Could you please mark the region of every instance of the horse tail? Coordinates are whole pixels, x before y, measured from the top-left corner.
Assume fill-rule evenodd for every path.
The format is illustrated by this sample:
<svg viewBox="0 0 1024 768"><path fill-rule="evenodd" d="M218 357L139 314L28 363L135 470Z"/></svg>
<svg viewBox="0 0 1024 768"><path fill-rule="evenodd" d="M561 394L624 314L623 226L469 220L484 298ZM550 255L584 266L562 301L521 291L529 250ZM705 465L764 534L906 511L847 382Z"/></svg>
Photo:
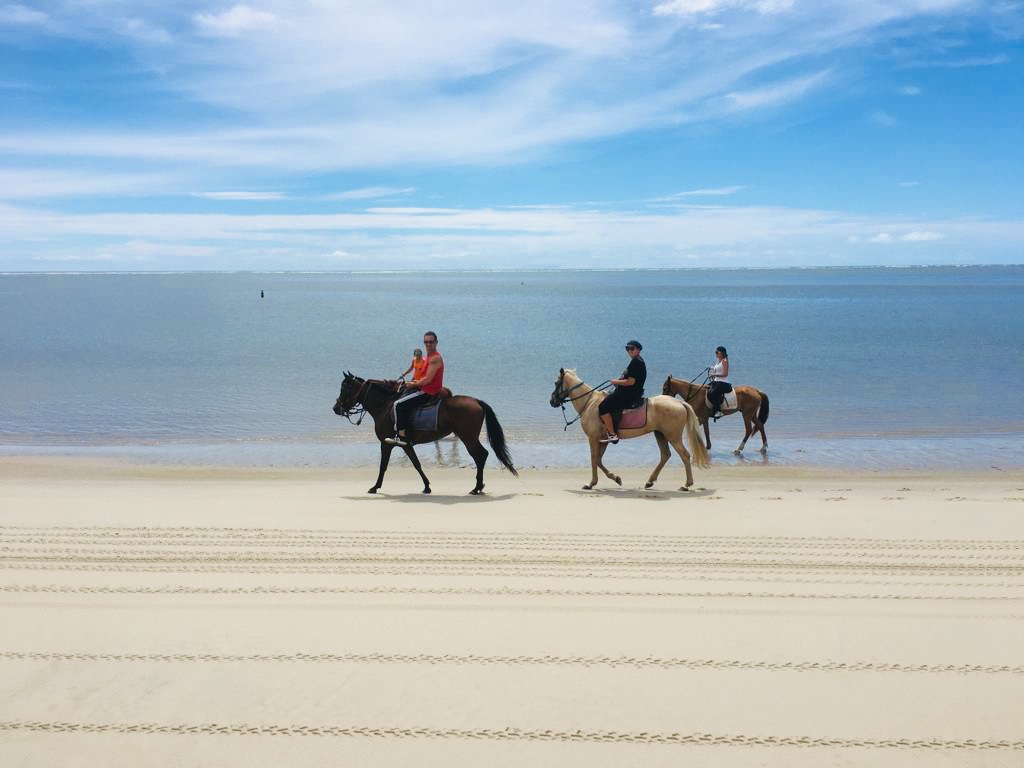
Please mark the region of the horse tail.
<svg viewBox="0 0 1024 768"><path fill-rule="evenodd" d="M690 453L698 467L703 468L708 468L710 464L709 454L700 435L701 425L693 407L688 403L684 402L687 411L688 437Z"/></svg>
<svg viewBox="0 0 1024 768"><path fill-rule="evenodd" d="M492 408L485 402L478 399L477 401L483 409L486 423L488 441L498 459L515 477L519 475L513 464L507 446L503 430Z"/></svg>
<svg viewBox="0 0 1024 768"><path fill-rule="evenodd" d="M763 425L768 420L770 408L769 403L769 399L766 393L759 390L757 391L761 398L761 404L758 413L758 421Z"/></svg>

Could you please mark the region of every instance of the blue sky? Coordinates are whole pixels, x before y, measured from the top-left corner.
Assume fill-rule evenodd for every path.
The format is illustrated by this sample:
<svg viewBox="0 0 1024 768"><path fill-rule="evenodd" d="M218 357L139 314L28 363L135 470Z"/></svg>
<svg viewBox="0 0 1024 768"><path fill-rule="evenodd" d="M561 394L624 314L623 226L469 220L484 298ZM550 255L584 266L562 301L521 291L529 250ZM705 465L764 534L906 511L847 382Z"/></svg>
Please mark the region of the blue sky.
<svg viewBox="0 0 1024 768"><path fill-rule="evenodd" d="M106 0L5 4L0 0L0 270L281 270L680 267L1024 263L1024 2L937 0L652 0L648 2L549 0L366 3L341 1L165 2Z"/></svg>

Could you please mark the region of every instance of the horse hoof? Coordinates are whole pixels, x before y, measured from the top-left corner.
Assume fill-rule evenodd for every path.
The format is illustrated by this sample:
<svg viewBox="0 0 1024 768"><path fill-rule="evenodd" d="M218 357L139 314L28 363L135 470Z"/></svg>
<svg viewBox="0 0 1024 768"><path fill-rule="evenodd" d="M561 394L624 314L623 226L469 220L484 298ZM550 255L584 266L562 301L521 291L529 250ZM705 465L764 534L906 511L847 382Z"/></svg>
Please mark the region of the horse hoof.
<svg viewBox="0 0 1024 768"><path fill-rule="evenodd" d="M421 492L424 494L429 494L431 493L431 489L429 487L425 487L423 491Z"/></svg>
<svg viewBox="0 0 1024 768"><path fill-rule="evenodd" d="M742 449L737 449L733 451L734 455L741 455L742 453Z"/></svg>
<svg viewBox="0 0 1024 768"><path fill-rule="evenodd" d="M483 490L481 489L475 488L470 491L470 495L481 495L483 494Z"/></svg>
<svg viewBox="0 0 1024 768"><path fill-rule="evenodd" d="M759 452L763 454L765 454L768 452L766 446L765 446L761 448Z"/></svg>
<svg viewBox="0 0 1024 768"><path fill-rule="evenodd" d="M689 491L689 487L687 486L683 486L679 488L679 491L683 492L687 492Z"/></svg>
<svg viewBox="0 0 1024 768"><path fill-rule="evenodd" d="M368 490L369 495L370 494L376 494L377 490L378 490L377 487L373 487Z"/></svg>
<svg viewBox="0 0 1024 768"><path fill-rule="evenodd" d="M652 481L645 483L645 489L650 489L654 484L654 482Z"/></svg>
<svg viewBox="0 0 1024 768"><path fill-rule="evenodd" d="M584 490L590 490L594 487L591 485L585 485L581 487Z"/></svg>

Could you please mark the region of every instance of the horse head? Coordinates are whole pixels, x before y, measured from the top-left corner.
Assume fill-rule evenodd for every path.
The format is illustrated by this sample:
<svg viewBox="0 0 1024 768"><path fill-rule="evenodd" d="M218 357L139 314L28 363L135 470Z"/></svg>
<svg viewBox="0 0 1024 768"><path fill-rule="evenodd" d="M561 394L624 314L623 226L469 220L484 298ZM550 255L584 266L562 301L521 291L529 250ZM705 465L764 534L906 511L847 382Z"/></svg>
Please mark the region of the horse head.
<svg viewBox="0 0 1024 768"><path fill-rule="evenodd" d="M558 376L555 382L555 386L550 399L550 405L556 409L571 397L570 392L581 384L582 382L576 374L574 369L569 369L561 368Z"/></svg>
<svg viewBox="0 0 1024 768"><path fill-rule="evenodd" d="M662 395L674 395L672 388L672 376L673 375L669 374L663 386Z"/></svg>
<svg viewBox="0 0 1024 768"><path fill-rule="evenodd" d="M360 403L360 397L365 380L352 374L351 372L345 370L341 384L340 392L333 409L334 413L338 415L343 416L350 414Z"/></svg>

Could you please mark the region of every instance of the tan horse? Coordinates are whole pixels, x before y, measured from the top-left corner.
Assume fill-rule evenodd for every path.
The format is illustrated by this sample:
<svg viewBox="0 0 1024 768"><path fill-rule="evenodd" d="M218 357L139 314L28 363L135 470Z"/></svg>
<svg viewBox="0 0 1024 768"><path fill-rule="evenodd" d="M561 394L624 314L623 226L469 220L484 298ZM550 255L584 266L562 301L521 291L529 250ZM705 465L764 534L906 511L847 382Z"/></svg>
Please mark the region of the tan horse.
<svg viewBox="0 0 1024 768"><path fill-rule="evenodd" d="M767 439L764 427L769 415L769 399L765 393L753 387L745 386L736 386L737 408L732 410L723 410L721 415L728 415L738 411L743 413L745 432L744 438L738 448L734 450L734 454L741 454L748 439L759 430L763 443L760 452L767 453ZM663 395L678 395L693 408L704 429L707 450L711 448L709 425L710 409L706 403L707 386L676 379L669 375L663 387Z"/></svg>
<svg viewBox="0 0 1024 768"><path fill-rule="evenodd" d="M694 460L700 468L709 467L709 456L698 436L699 422L692 407L671 397L661 395L649 398L646 426L635 429L620 429L618 433L623 440L654 432L662 457L644 487L652 487L670 456L669 443L683 460L686 471L686 484L679 490L686 491L693 483L690 454L683 445L683 432L687 434ZM603 466L602 459L608 444L599 441L604 431L598 413L598 404L606 397L606 393L589 387L577 376L575 370L562 368L559 373L550 401L551 406L556 408L571 401L579 416L580 424L590 443L592 476L590 484L582 486L584 490L591 490L598 481L597 468L601 469L607 477L621 485L623 480Z"/></svg>

